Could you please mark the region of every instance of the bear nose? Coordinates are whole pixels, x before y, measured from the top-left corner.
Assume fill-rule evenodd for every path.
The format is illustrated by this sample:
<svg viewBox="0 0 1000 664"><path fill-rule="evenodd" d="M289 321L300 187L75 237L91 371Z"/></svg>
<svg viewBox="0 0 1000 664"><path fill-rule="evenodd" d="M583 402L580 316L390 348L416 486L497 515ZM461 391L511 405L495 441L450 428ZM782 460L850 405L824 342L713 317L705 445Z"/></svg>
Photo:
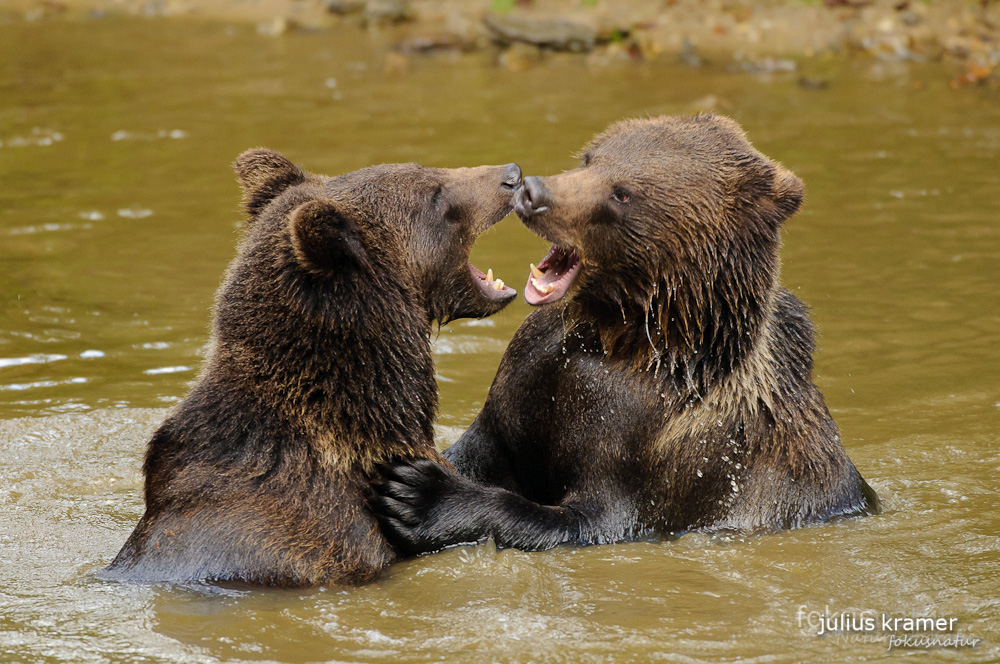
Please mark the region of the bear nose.
<svg viewBox="0 0 1000 664"><path fill-rule="evenodd" d="M522 180L522 172L520 166L515 163L510 163L503 167L503 177L501 185L508 188L513 189L520 185Z"/></svg>
<svg viewBox="0 0 1000 664"><path fill-rule="evenodd" d="M535 176L524 178L522 186L522 201L526 212L530 214L545 211L548 207L546 202L548 193L546 188L539 178Z"/></svg>

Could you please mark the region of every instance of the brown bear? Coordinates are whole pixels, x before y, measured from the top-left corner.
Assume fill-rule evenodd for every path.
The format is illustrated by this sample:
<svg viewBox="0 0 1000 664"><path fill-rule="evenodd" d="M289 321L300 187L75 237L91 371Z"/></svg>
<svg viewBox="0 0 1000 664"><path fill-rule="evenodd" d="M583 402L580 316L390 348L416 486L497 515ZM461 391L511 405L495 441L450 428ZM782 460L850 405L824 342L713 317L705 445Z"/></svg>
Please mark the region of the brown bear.
<svg viewBox="0 0 1000 664"><path fill-rule="evenodd" d="M580 167L552 177L525 178L514 208L527 226L554 245L529 278L525 299L537 306L509 343L481 414L445 455L458 473L427 460L384 466L372 500L387 537L409 553L492 537L499 546L541 550L565 542L591 544L703 531L760 532L878 511L878 500L845 453L836 427L811 376L814 336L805 305L779 285L779 226L798 209L804 193L800 179L753 148L736 122L722 116L702 115L617 122L586 145Z"/></svg>
<svg viewBox="0 0 1000 664"><path fill-rule="evenodd" d="M431 437L437 397L429 336L433 322L492 315L517 296L498 279L491 281L467 260L474 238L509 213L522 175L517 164L460 169L438 169L409 164L375 166L337 177L308 174L278 153L257 148L240 155L235 164L250 222L216 298L211 347L195 386L150 439L144 465L146 512L103 577L144 582L227 581L281 586L350 585L370 581L397 557L364 502L374 465L400 456L441 460Z"/></svg>

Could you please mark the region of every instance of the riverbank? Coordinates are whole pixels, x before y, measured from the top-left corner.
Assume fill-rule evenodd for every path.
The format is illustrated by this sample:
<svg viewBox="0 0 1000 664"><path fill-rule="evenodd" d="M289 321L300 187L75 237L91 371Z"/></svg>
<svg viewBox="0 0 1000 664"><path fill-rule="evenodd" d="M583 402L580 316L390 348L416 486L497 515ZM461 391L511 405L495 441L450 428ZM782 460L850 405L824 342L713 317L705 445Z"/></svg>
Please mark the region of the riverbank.
<svg viewBox="0 0 1000 664"><path fill-rule="evenodd" d="M667 0L662 2L587 0L153 0L0 0L0 21L99 20L107 16L180 17L256 25L258 32L280 38L294 32L351 29L377 31L386 50L386 70L405 70L413 59L427 53L492 51L499 66L517 70L537 65L552 51L574 52L596 67L622 61L673 60L693 65L722 64L760 73L796 71L802 62L824 58L857 57L892 63L944 62L952 66L952 87L983 85L1000 90L1000 2L967 1L943 3L890 0L793 0L747 3L724 0Z"/></svg>

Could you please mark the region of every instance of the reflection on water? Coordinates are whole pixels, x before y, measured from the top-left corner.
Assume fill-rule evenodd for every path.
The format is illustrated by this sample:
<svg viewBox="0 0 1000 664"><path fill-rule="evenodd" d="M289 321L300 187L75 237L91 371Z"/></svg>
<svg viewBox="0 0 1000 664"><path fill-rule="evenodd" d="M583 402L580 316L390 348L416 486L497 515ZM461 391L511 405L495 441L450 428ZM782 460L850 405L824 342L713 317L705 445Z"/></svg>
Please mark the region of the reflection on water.
<svg viewBox="0 0 1000 664"><path fill-rule="evenodd" d="M520 74L499 71L482 55L420 59L410 74L382 73L378 37L350 30L267 39L242 29L161 20L0 26L0 263L0 661L482 661L485 653L500 661L788 661L893 658L885 643L816 635L807 618L816 612L875 611L899 615L956 617L958 632L984 640L974 649L926 652L926 661L993 661L1000 657L1000 513L996 488L1000 459L1000 331L996 292L1000 274L1000 109L994 92L951 92L931 66L902 72L898 79L874 80L865 62L805 72L831 82L826 89L801 89L792 77L762 79L715 69L623 64L591 70L578 58L558 57ZM89 573L110 561L142 512L140 463L145 440L194 379L206 341L212 297L239 233L238 192L228 163L244 149L262 144L282 151L315 172L341 173L374 163L413 160L440 167L518 161L526 173L550 174L576 165L569 155L595 132L621 116L689 112L707 101L738 118L763 152L782 161L807 182L807 204L786 226L783 281L811 306L821 337L816 373L855 463L884 499L883 516L746 539L686 535L678 540L528 553L469 546L399 564L381 582L358 590L264 591L215 587L125 586L95 581ZM503 348L529 309L520 301L489 321L456 321L434 338L442 407L437 434L442 447L457 438L482 403ZM471 258L517 287L546 246L511 218L481 238Z"/></svg>

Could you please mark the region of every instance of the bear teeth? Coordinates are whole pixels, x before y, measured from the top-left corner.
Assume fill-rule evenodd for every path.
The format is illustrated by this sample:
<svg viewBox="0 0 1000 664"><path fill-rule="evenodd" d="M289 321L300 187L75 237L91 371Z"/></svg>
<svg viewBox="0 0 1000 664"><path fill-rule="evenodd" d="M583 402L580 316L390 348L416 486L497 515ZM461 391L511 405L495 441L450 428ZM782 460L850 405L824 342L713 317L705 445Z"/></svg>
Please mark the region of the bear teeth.
<svg viewBox="0 0 1000 664"><path fill-rule="evenodd" d="M531 281L533 287L538 291L544 295L548 295L555 290L555 286L552 284L541 284L536 278L532 278Z"/></svg>
<svg viewBox="0 0 1000 664"><path fill-rule="evenodd" d="M545 274L532 263L529 263L530 270L533 277L537 279L542 277Z"/></svg>
<svg viewBox="0 0 1000 664"><path fill-rule="evenodd" d="M489 268L486 277L487 281L492 282L494 281L494 277L493 273L492 268Z"/></svg>
<svg viewBox="0 0 1000 664"><path fill-rule="evenodd" d="M498 278L491 285L494 290L499 291L503 290L505 286L503 280Z"/></svg>

